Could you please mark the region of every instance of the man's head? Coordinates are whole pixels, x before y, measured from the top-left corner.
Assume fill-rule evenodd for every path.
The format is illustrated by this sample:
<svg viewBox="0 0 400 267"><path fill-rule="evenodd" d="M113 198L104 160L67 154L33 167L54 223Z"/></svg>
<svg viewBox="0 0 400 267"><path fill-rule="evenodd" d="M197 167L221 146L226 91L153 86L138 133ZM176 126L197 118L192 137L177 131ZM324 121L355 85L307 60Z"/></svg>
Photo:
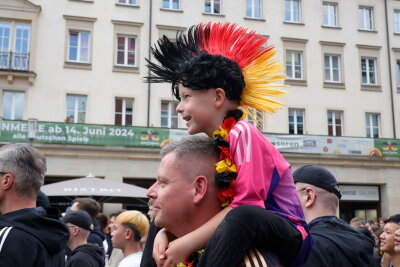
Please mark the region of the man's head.
<svg viewBox="0 0 400 267"><path fill-rule="evenodd" d="M71 209L73 211L82 210L87 212L94 221L96 217L97 216L101 209L100 203L91 198L76 198L73 202Z"/></svg>
<svg viewBox="0 0 400 267"><path fill-rule="evenodd" d="M381 241L380 246L381 251L387 253L392 256L396 253L395 250L395 233L400 227L400 214L397 214L390 217L384 227L383 232L380 236Z"/></svg>
<svg viewBox="0 0 400 267"><path fill-rule="evenodd" d="M215 183L215 164L219 158L219 153L211 138L196 136L190 136L170 144L162 149L161 153L162 159L157 174L157 180L149 189L147 193L149 197L154 199L153 207L156 213L154 221L157 226L166 228L170 232L177 236L183 235L197 228L220 211L220 205L217 195L217 189Z"/></svg>
<svg viewBox="0 0 400 267"><path fill-rule="evenodd" d="M7 195L13 195L19 198L29 199L34 201L36 204L36 198L40 188L44 181L44 176L47 169L46 166L46 160L43 154L38 150L31 146L19 144L4 145L0 150L0 204L2 205ZM7 211L2 211L3 213Z"/></svg>
<svg viewBox="0 0 400 267"><path fill-rule="evenodd" d="M140 247L140 242L141 238L147 235L149 227L149 222L146 216L142 212L132 210L123 212L117 216L114 225L115 229L112 233L112 242L114 247L119 248L123 250L128 246L132 246L135 244Z"/></svg>
<svg viewBox="0 0 400 267"><path fill-rule="evenodd" d="M395 235L395 252L398 254L400 254L400 228L396 230Z"/></svg>
<svg viewBox="0 0 400 267"><path fill-rule="evenodd" d="M70 249L73 250L78 246L87 243L87 239L90 233L93 229L92 219L87 212L78 210L79 211L72 211L66 214L61 220L68 227L70 231L70 236L69 240L67 244Z"/></svg>
<svg viewBox="0 0 400 267"><path fill-rule="evenodd" d="M327 170L319 166L308 165L298 168L293 174L293 176L296 188L302 207L305 216L307 221L308 222L318 217L325 216L335 216L341 194L340 193L337 186L337 182L334 176Z"/></svg>

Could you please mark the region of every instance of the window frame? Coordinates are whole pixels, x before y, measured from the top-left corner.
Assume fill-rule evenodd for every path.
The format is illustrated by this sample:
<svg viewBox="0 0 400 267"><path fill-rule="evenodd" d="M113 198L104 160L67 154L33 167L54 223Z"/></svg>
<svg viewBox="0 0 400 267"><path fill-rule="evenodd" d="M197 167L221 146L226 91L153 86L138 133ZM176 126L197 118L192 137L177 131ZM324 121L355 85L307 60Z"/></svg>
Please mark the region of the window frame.
<svg viewBox="0 0 400 267"><path fill-rule="evenodd" d="M12 120L21 120L24 118L25 108L25 92L21 91L16 91L4 90L2 93L2 115L3 119ZM10 111L10 117L8 118L5 116L4 111L6 107L6 106L4 103L5 99L5 95L6 93L10 93L12 98L11 102ZM20 117L16 117L17 114L16 113L17 109L16 104L17 106L16 99L17 94L22 94L22 113Z"/></svg>
<svg viewBox="0 0 400 267"><path fill-rule="evenodd" d="M220 15L221 13L221 6L222 2L221 0L204 0L204 12L205 14L209 14ZM215 2L218 1L219 7L219 12L214 12L215 8ZM210 12L207 12L206 9L206 5L208 1L210 2Z"/></svg>
<svg viewBox="0 0 400 267"><path fill-rule="evenodd" d="M285 6L284 11L285 11L284 20L285 22L294 23L301 23L302 21L302 11L301 13L302 5L301 0L285 0L284 2ZM297 2L298 4L298 20L295 20L295 7L294 2ZM287 11L286 7L288 2L290 6L289 11L290 18L288 20L286 16L288 11Z"/></svg>
<svg viewBox="0 0 400 267"><path fill-rule="evenodd" d="M328 134L328 136L340 136L344 136L344 115L343 111L339 110L328 110L327 113ZM336 123L336 113L339 113L340 115L340 123L338 126ZM340 126L341 134L339 135L337 135L336 130L336 129L339 125ZM332 113L332 124L329 124L329 113ZM329 134L329 126L333 127L332 128L332 135Z"/></svg>
<svg viewBox="0 0 400 267"><path fill-rule="evenodd" d="M397 88L400 88L400 60L397 60L396 63L397 80Z"/></svg>
<svg viewBox="0 0 400 267"><path fill-rule="evenodd" d="M116 0L116 3L119 5L135 6L139 5L138 4L137 1L139 0ZM130 1L134 1L134 3L129 3Z"/></svg>
<svg viewBox="0 0 400 267"><path fill-rule="evenodd" d="M361 57L361 77L362 85L374 85L372 86L378 85L377 66L377 58L371 57ZM369 60L373 60L374 64L374 72L373 70L374 75L375 83L371 83L370 80ZM367 61L365 62L366 70L365 69L366 74L367 82L364 82L363 77L363 60Z"/></svg>
<svg viewBox="0 0 400 267"><path fill-rule="evenodd" d="M82 123L82 124L86 123L87 104L88 97L86 96L88 95L83 95L67 94L66 116L66 120L68 123ZM79 109L79 105L78 101L82 98L86 99L85 100L85 108L83 112L84 112L83 121L80 122L79 119L79 113L80 113ZM71 122L69 120L68 113L70 110L68 108L68 99L69 97L73 97L74 99L74 106L72 110L71 111L73 111L73 121Z"/></svg>
<svg viewBox="0 0 400 267"><path fill-rule="evenodd" d="M380 129L381 122L380 124L380 113L376 113L366 112L365 115L365 124L366 136L367 138L380 138L381 134ZM377 116L377 121L376 119L377 125L374 125L373 120L373 116ZM374 134L374 130L377 130L377 136L375 137Z"/></svg>
<svg viewBox="0 0 400 267"><path fill-rule="evenodd" d="M340 83L342 82L341 71L341 55L335 54L325 53L324 56L324 82L333 83ZM334 77L333 72L334 68L333 67L333 62L332 57L337 57L338 59L338 70L337 68L338 76L338 80L336 81L332 78ZM329 57L329 79L326 79L326 66L325 57Z"/></svg>
<svg viewBox="0 0 400 267"><path fill-rule="evenodd" d="M305 133L305 111L304 109L294 108L289 108L288 111L288 125L289 129L288 133L290 134L297 135L304 135ZM290 119L291 115L291 112L293 112L293 133L291 133L291 123ZM299 116L298 116L297 112L301 112L302 121L300 124L297 120ZM299 124L303 125L302 126L302 133L299 133Z"/></svg>
<svg viewBox="0 0 400 267"><path fill-rule="evenodd" d="M176 108L178 104L178 102L174 101L163 100L161 101L160 112L160 127L165 128L175 129L179 127L179 116L176 110ZM163 116L163 104L168 104L167 116ZM162 119L166 117L167 118L167 122L168 122L166 126L161 122L163 121ZM175 117L176 119L176 127L173 128L172 125L173 124L172 121Z"/></svg>
<svg viewBox="0 0 400 267"><path fill-rule="evenodd" d="M134 98L122 97L115 97L115 104L114 121L114 125L127 126L134 126L134 114L135 100ZM133 101L131 102L132 106L132 110L130 113L126 112L126 109L127 101ZM117 109L117 100L122 100L121 107L121 112L118 112ZM118 115L121 115L121 124L117 124L116 120L116 116ZM131 124L127 124L126 122L127 118L130 114L131 116Z"/></svg>
<svg viewBox="0 0 400 267"><path fill-rule="evenodd" d="M176 10L180 10L180 6L181 6L180 0L176 0L178 4L178 7L177 8L173 8L173 5L175 0L166 0L162 0L162 7L163 9ZM168 1L168 7L165 7L164 4L167 1Z"/></svg>
<svg viewBox="0 0 400 267"><path fill-rule="evenodd" d="M68 62L77 63L81 63L86 64L90 63L91 43L91 32L87 31L77 30L70 29L69 31L68 38L68 45L67 49L68 53L67 56L67 60ZM82 48L81 43L82 33L84 33L88 34L87 59L87 61L79 60L81 55L81 50ZM71 34L74 33L78 33L77 45L76 50L77 48L77 53L76 55L77 59L75 60L73 60L69 57L71 56L70 52L71 46L70 47L71 39Z"/></svg>
<svg viewBox="0 0 400 267"><path fill-rule="evenodd" d="M394 33L396 34L400 34L400 10L394 10Z"/></svg>
<svg viewBox="0 0 400 267"><path fill-rule="evenodd" d="M118 34L117 33L116 39L116 43L115 47L116 49L115 54L116 52L115 61L115 66L124 67L134 68L137 67L137 36ZM123 49L124 55L124 64L119 64L118 61L118 52L120 51L118 48L118 39L120 38L124 38L124 51ZM128 49L129 39L134 39L134 47L135 47L133 52L134 56L134 64L128 64L129 51Z"/></svg>
<svg viewBox="0 0 400 267"><path fill-rule="evenodd" d="M324 2L323 5L323 21L322 25L326 27L339 27L338 14L338 4L336 3L328 2ZM334 24L330 23L332 16L329 11L329 9L325 9L326 6L331 7L333 7L334 12L333 16L335 20L335 22ZM327 17L327 23L325 23L325 17ZM329 14L325 14L325 11L329 12L327 13Z"/></svg>
<svg viewBox="0 0 400 267"><path fill-rule="evenodd" d="M288 78L286 79L295 80L304 80L304 68L303 51L299 50L297 50L287 49L286 51L285 70L286 74ZM295 58L295 54L299 54L300 56L300 78L296 78L296 69ZM290 78L287 71L288 65L287 66L288 58L288 53L291 53L291 67L292 75Z"/></svg>
<svg viewBox="0 0 400 267"><path fill-rule="evenodd" d="M359 29L365 31L374 31L375 26L374 25L374 12L373 7L361 6L359 6ZM369 20L370 20L371 27L369 28L366 27L366 23L368 19L367 17L366 19L366 12L368 9L370 16ZM362 18L360 13L362 10Z"/></svg>
<svg viewBox="0 0 400 267"><path fill-rule="evenodd" d="M246 18L257 19L261 19L263 16L263 11L262 13L263 7L262 9L263 5L262 0L246 0ZM256 11L255 1L258 1L259 3L259 16L254 15L256 14L255 9ZM248 5L248 1L251 1L250 8L251 14L249 17L247 13Z"/></svg>

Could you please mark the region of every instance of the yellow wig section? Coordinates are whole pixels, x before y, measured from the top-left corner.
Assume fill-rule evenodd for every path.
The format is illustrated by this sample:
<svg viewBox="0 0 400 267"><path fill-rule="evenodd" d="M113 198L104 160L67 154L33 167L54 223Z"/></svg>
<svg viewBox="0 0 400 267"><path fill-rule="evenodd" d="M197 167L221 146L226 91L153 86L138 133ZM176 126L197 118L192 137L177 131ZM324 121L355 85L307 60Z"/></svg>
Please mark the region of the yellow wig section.
<svg viewBox="0 0 400 267"><path fill-rule="evenodd" d="M272 98L282 98L288 94L284 91L276 88L286 86L282 84L271 84L271 83L285 80L285 75L277 74L284 70L281 63L274 58L276 51L273 47L265 53L259 56L248 65L244 67L242 71L246 85L241 96L242 99L240 105L243 111L246 113L256 121L262 121L262 115L266 115L274 113L283 107L283 103Z"/></svg>
<svg viewBox="0 0 400 267"><path fill-rule="evenodd" d="M132 210L133 211L127 211L123 212L119 215L117 217L115 220L115 223L120 224L128 224L134 227L138 230L142 237L147 235L149 228L149 222L146 216L142 213L141 212Z"/></svg>

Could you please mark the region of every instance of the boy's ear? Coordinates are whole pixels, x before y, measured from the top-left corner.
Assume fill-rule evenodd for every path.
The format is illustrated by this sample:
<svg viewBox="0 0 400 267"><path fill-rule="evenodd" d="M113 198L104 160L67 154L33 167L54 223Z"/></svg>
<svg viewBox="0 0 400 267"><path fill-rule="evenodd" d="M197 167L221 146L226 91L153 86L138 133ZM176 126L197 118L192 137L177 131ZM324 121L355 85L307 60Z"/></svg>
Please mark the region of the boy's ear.
<svg viewBox="0 0 400 267"><path fill-rule="evenodd" d="M215 91L215 103L216 107L220 107L224 104L227 97L225 92L224 89L220 88L216 88Z"/></svg>

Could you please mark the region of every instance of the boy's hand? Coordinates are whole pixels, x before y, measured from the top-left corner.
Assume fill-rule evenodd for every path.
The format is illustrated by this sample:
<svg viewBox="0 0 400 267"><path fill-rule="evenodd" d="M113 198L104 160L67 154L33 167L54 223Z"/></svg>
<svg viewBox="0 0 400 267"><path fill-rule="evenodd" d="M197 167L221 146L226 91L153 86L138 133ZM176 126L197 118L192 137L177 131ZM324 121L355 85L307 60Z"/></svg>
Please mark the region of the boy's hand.
<svg viewBox="0 0 400 267"><path fill-rule="evenodd" d="M171 235L164 229L161 229L157 234L154 240L153 251L153 257L158 267L160 267L164 266L166 255L165 253L168 246L169 240L170 237L171 239Z"/></svg>
<svg viewBox="0 0 400 267"><path fill-rule="evenodd" d="M185 236L180 238L179 238L169 243L168 247L165 253L166 257L163 267L175 267L180 263L186 261L195 250L195 249L190 246L190 242L186 241Z"/></svg>

